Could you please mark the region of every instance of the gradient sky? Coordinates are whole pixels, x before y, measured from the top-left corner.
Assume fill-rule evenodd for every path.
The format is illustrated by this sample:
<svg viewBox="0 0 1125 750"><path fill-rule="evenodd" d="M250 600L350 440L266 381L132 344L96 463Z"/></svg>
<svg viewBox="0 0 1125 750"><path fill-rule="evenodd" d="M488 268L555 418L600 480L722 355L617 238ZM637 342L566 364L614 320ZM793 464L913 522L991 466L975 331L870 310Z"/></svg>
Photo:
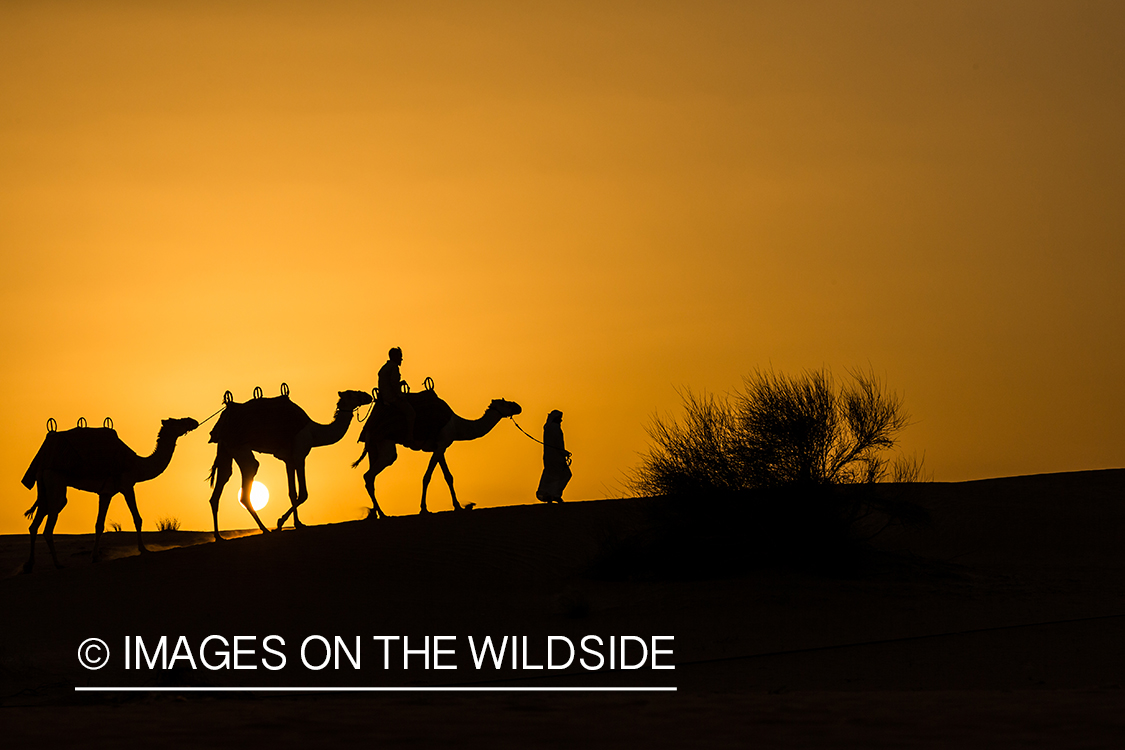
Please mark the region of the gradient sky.
<svg viewBox="0 0 1125 750"><path fill-rule="evenodd" d="M338 389L370 389L391 345L404 348L403 376L417 389L427 375L458 414L475 419L496 396L523 404L522 427L539 436L547 411L561 408L575 473L566 498L615 497L646 444L651 415L679 411L678 388L728 393L753 369L872 368L903 396L914 419L902 447L921 456L937 481L1125 466L1125 293L1125 5L1118 2L574 2L545 3L189 2L8 2L0 3L0 401L6 424L0 453L0 533L23 533L34 496L18 483L53 416L63 428L112 416L121 437L142 455L151 452L161 418L211 415L228 389L245 401L257 385L273 396L283 380L312 418L329 421ZM487 506L534 502L541 450L505 420L487 437L448 452L461 500ZM137 489L147 529L167 514L190 528L208 528L211 423L184 438L167 473ZM340 444L313 450L303 521L321 524L356 519L365 506L355 425ZM406 451L378 482L380 504L391 515L416 512L425 456ZM58 531L89 533L96 517L94 496L72 490ZM261 476L274 493L266 520L284 509L282 465L266 457ZM228 486L220 519L226 529L253 525ZM440 476L431 487L431 509L450 507ZM120 497L108 516L130 527Z"/></svg>

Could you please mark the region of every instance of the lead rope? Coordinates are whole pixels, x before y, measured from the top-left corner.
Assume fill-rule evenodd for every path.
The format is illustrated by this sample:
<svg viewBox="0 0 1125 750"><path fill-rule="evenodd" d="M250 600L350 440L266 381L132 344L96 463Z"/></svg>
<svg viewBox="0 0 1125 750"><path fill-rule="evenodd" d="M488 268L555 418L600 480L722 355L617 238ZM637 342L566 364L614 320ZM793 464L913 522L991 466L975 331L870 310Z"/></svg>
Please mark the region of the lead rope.
<svg viewBox="0 0 1125 750"><path fill-rule="evenodd" d="M565 454L565 460L568 467L571 465L573 456L571 452L553 445L549 445L527 433L515 420L514 417L508 417L521 433L522 433L535 442L550 448L560 451Z"/></svg>
<svg viewBox="0 0 1125 750"><path fill-rule="evenodd" d="M226 407L225 403L224 406L207 418L199 422L199 426L201 426L214 417L223 411Z"/></svg>

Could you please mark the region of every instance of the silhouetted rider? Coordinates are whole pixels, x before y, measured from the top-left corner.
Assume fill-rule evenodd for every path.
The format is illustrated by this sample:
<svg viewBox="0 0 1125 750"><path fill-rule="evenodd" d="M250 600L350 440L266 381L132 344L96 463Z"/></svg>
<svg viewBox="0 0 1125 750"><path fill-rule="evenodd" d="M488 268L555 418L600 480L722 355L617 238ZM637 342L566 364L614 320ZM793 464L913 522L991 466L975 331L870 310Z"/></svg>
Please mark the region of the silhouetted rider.
<svg viewBox="0 0 1125 750"><path fill-rule="evenodd" d="M401 348L395 347L389 350L388 360L378 372L378 400L390 409L400 414L403 420L404 428L403 444L412 443L415 418L415 412L405 398L402 387L406 383L401 379L400 368L403 358Z"/></svg>

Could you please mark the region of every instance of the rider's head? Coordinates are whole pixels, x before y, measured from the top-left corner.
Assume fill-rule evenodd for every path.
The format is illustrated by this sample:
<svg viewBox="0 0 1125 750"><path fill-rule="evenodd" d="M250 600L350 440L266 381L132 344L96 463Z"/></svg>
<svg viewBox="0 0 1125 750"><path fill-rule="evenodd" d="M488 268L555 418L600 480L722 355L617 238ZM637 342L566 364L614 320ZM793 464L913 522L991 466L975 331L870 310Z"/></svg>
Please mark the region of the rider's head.
<svg viewBox="0 0 1125 750"><path fill-rule="evenodd" d="M390 349L388 354L390 360L397 362L402 362L402 351L399 347L395 347Z"/></svg>

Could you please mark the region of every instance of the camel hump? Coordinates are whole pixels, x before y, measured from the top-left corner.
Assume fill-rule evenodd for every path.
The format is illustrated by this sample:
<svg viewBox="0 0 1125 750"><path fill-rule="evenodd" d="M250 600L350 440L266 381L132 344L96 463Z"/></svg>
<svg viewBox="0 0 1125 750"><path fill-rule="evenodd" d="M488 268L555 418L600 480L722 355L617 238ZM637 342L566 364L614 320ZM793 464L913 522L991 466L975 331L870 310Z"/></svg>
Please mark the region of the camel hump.
<svg viewBox="0 0 1125 750"><path fill-rule="evenodd" d="M403 397L414 411L415 416L413 445L423 445L433 440L454 415L453 409L432 390L424 390L419 392L403 394ZM397 441L405 429L401 412L385 402L377 401L359 436L359 442L367 442L375 437L380 436Z"/></svg>
<svg viewBox="0 0 1125 750"><path fill-rule="evenodd" d="M439 433L452 418L454 413L445 401L438 397L434 390L424 390L415 394L407 394L408 401L415 411L414 441L410 447L414 449L430 444L437 439Z"/></svg>
<svg viewBox="0 0 1125 750"><path fill-rule="evenodd" d="M139 456L121 440L114 429L103 427L97 428L77 427L69 430L48 433L21 483L30 489L41 471L50 470L71 476L98 476L123 470L128 464Z"/></svg>
<svg viewBox="0 0 1125 750"><path fill-rule="evenodd" d="M234 445L248 444L262 435L274 435L296 433L311 421L306 412L285 395L276 397L252 399L246 402L228 402L211 432L209 442L215 443L224 442Z"/></svg>
<svg viewBox="0 0 1125 750"><path fill-rule="evenodd" d="M415 411L416 419L416 432L420 423L435 423L440 430L452 417L454 413L450 406L432 390L424 390L416 393L404 394L407 401Z"/></svg>
<svg viewBox="0 0 1125 750"><path fill-rule="evenodd" d="M70 448L83 456L85 460L90 460L105 464L137 458L137 454L123 442L113 428L100 427L98 428L77 428L56 434L68 441Z"/></svg>

